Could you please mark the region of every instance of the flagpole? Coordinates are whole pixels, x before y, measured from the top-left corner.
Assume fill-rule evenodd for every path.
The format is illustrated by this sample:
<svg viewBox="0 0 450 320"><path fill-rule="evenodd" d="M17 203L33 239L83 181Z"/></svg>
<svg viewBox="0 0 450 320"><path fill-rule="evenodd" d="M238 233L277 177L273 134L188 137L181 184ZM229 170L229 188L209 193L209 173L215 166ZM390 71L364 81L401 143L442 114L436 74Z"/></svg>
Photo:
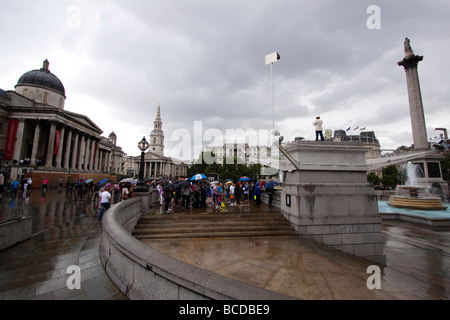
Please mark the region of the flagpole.
<svg viewBox="0 0 450 320"><path fill-rule="evenodd" d="M272 124L273 130L275 129L274 120L274 94L273 77L273 69L272 71L273 65L273 61L270 66L271 74L271 79L272 95Z"/></svg>
<svg viewBox="0 0 450 320"><path fill-rule="evenodd" d="M271 54L265 56L265 63L266 65L270 64L271 79L272 97L272 133L275 137L275 129L274 112L275 114L274 107L274 95L273 76L273 64L274 62L279 60L280 58L280 56L278 52L275 52Z"/></svg>

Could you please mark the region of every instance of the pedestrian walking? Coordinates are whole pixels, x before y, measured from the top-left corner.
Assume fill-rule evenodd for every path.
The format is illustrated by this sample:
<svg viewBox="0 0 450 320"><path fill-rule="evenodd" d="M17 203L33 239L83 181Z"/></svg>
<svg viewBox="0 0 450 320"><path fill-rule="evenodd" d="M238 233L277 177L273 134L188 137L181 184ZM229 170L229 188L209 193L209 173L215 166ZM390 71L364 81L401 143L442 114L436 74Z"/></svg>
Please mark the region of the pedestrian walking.
<svg viewBox="0 0 450 320"><path fill-rule="evenodd" d="M81 180L77 182L75 186L76 194L76 198L75 196L74 202L76 203L79 198L81 201L82 204L83 202L84 195L85 189L85 183L83 179L79 179Z"/></svg>
<svg viewBox="0 0 450 320"><path fill-rule="evenodd" d="M269 199L268 201L269 207L272 207L273 201L273 189L271 188L269 189L267 189L267 191Z"/></svg>
<svg viewBox="0 0 450 320"><path fill-rule="evenodd" d="M201 182L200 193L200 207L202 208L206 208L206 203L207 191L207 187L205 182Z"/></svg>
<svg viewBox="0 0 450 320"><path fill-rule="evenodd" d="M206 206L213 205L214 205L213 196L213 188L209 185L207 186L206 187Z"/></svg>
<svg viewBox="0 0 450 320"><path fill-rule="evenodd" d="M103 189L99 196L100 198L101 204L101 208L99 214L99 220L100 222L105 211L106 212L110 207L111 195L108 189Z"/></svg>
<svg viewBox="0 0 450 320"><path fill-rule="evenodd" d="M244 193L243 199L244 201L248 200L249 196L249 189L248 182L245 182L244 186L243 187L243 195Z"/></svg>
<svg viewBox="0 0 450 320"><path fill-rule="evenodd" d="M11 197L15 197L17 193L18 188L19 189L20 184L18 180L19 179L17 179L12 182L11 193Z"/></svg>
<svg viewBox="0 0 450 320"><path fill-rule="evenodd" d="M42 182L42 186L43 190L47 191L46 190L48 189L48 179L45 177L44 177Z"/></svg>
<svg viewBox="0 0 450 320"><path fill-rule="evenodd" d="M219 182L219 183L216 190L217 196L217 204L216 209L220 209L225 206L224 205L222 199L223 201L223 193L222 182Z"/></svg>
<svg viewBox="0 0 450 320"><path fill-rule="evenodd" d="M235 196L235 200L237 205L240 205L241 192L242 192L240 183L238 182L237 182L234 190Z"/></svg>
<svg viewBox="0 0 450 320"><path fill-rule="evenodd" d="M128 183L126 184L124 184L122 189L121 198L122 200L126 200L130 198L129 192L130 194L129 186L131 185Z"/></svg>
<svg viewBox="0 0 450 320"><path fill-rule="evenodd" d="M231 185L229 187L230 196L229 196L231 204L230 205L230 206L234 206L235 204L235 188L234 183L231 183Z"/></svg>
<svg viewBox="0 0 450 320"><path fill-rule="evenodd" d="M165 213L169 213L170 212L169 209L171 202L171 198L172 190L170 189L168 190L163 191L163 196L165 204Z"/></svg>
<svg viewBox="0 0 450 320"><path fill-rule="evenodd" d="M254 188L254 200L256 201L255 205L260 205L261 203L261 189L259 184L257 182Z"/></svg>
<svg viewBox="0 0 450 320"><path fill-rule="evenodd" d="M72 197L73 190L74 186L74 182L72 178L70 177L69 177L66 184L66 195L69 194L70 194L70 197Z"/></svg>
<svg viewBox="0 0 450 320"><path fill-rule="evenodd" d="M163 198L164 191L162 182L158 184L157 188L160 199L160 207L164 202L164 196Z"/></svg>
<svg viewBox="0 0 450 320"><path fill-rule="evenodd" d="M190 202L191 191L192 192L191 186L186 184L182 186L181 191L182 200L181 205L182 207L189 208Z"/></svg>

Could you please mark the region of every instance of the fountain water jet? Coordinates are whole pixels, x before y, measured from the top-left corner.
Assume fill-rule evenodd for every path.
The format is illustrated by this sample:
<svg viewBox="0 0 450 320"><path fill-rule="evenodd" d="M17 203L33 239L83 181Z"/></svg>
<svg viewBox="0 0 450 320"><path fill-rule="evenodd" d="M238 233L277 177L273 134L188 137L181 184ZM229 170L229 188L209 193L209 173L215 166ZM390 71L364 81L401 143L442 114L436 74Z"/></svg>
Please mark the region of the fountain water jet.
<svg viewBox="0 0 450 320"><path fill-rule="evenodd" d="M396 195L390 197L388 204L394 207L410 209L433 210L446 210L446 207L442 205L441 198L432 196L430 195L428 186L420 186L418 180L421 168L418 165L408 162L404 167L406 174L406 178L405 185L398 186Z"/></svg>

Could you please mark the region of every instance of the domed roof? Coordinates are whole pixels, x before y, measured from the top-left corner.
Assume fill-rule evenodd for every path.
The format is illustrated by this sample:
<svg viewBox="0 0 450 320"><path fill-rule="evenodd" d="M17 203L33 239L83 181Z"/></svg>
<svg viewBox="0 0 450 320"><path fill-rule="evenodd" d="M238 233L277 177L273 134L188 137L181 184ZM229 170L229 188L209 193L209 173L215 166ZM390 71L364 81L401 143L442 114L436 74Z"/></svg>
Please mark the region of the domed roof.
<svg viewBox="0 0 450 320"><path fill-rule="evenodd" d="M109 135L109 138L117 138L116 134L115 134L113 130Z"/></svg>
<svg viewBox="0 0 450 320"><path fill-rule="evenodd" d="M65 96L65 89L61 81L55 75L50 72L48 68L49 64L48 60L45 60L43 66L40 70L34 70L27 72L20 77L16 86L23 85L32 85L39 86L51 89L58 92Z"/></svg>

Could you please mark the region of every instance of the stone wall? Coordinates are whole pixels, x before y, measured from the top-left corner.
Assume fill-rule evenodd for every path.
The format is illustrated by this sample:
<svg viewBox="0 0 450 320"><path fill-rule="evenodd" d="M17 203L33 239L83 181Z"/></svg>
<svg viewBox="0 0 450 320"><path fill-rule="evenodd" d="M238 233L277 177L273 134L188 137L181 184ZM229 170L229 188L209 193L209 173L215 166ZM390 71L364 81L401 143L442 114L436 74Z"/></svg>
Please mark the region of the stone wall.
<svg viewBox="0 0 450 320"><path fill-rule="evenodd" d="M4 249L26 240L30 238L31 236L32 222L32 218L28 216L29 217L22 217L8 220L4 221L0 221L0 250Z"/></svg>

